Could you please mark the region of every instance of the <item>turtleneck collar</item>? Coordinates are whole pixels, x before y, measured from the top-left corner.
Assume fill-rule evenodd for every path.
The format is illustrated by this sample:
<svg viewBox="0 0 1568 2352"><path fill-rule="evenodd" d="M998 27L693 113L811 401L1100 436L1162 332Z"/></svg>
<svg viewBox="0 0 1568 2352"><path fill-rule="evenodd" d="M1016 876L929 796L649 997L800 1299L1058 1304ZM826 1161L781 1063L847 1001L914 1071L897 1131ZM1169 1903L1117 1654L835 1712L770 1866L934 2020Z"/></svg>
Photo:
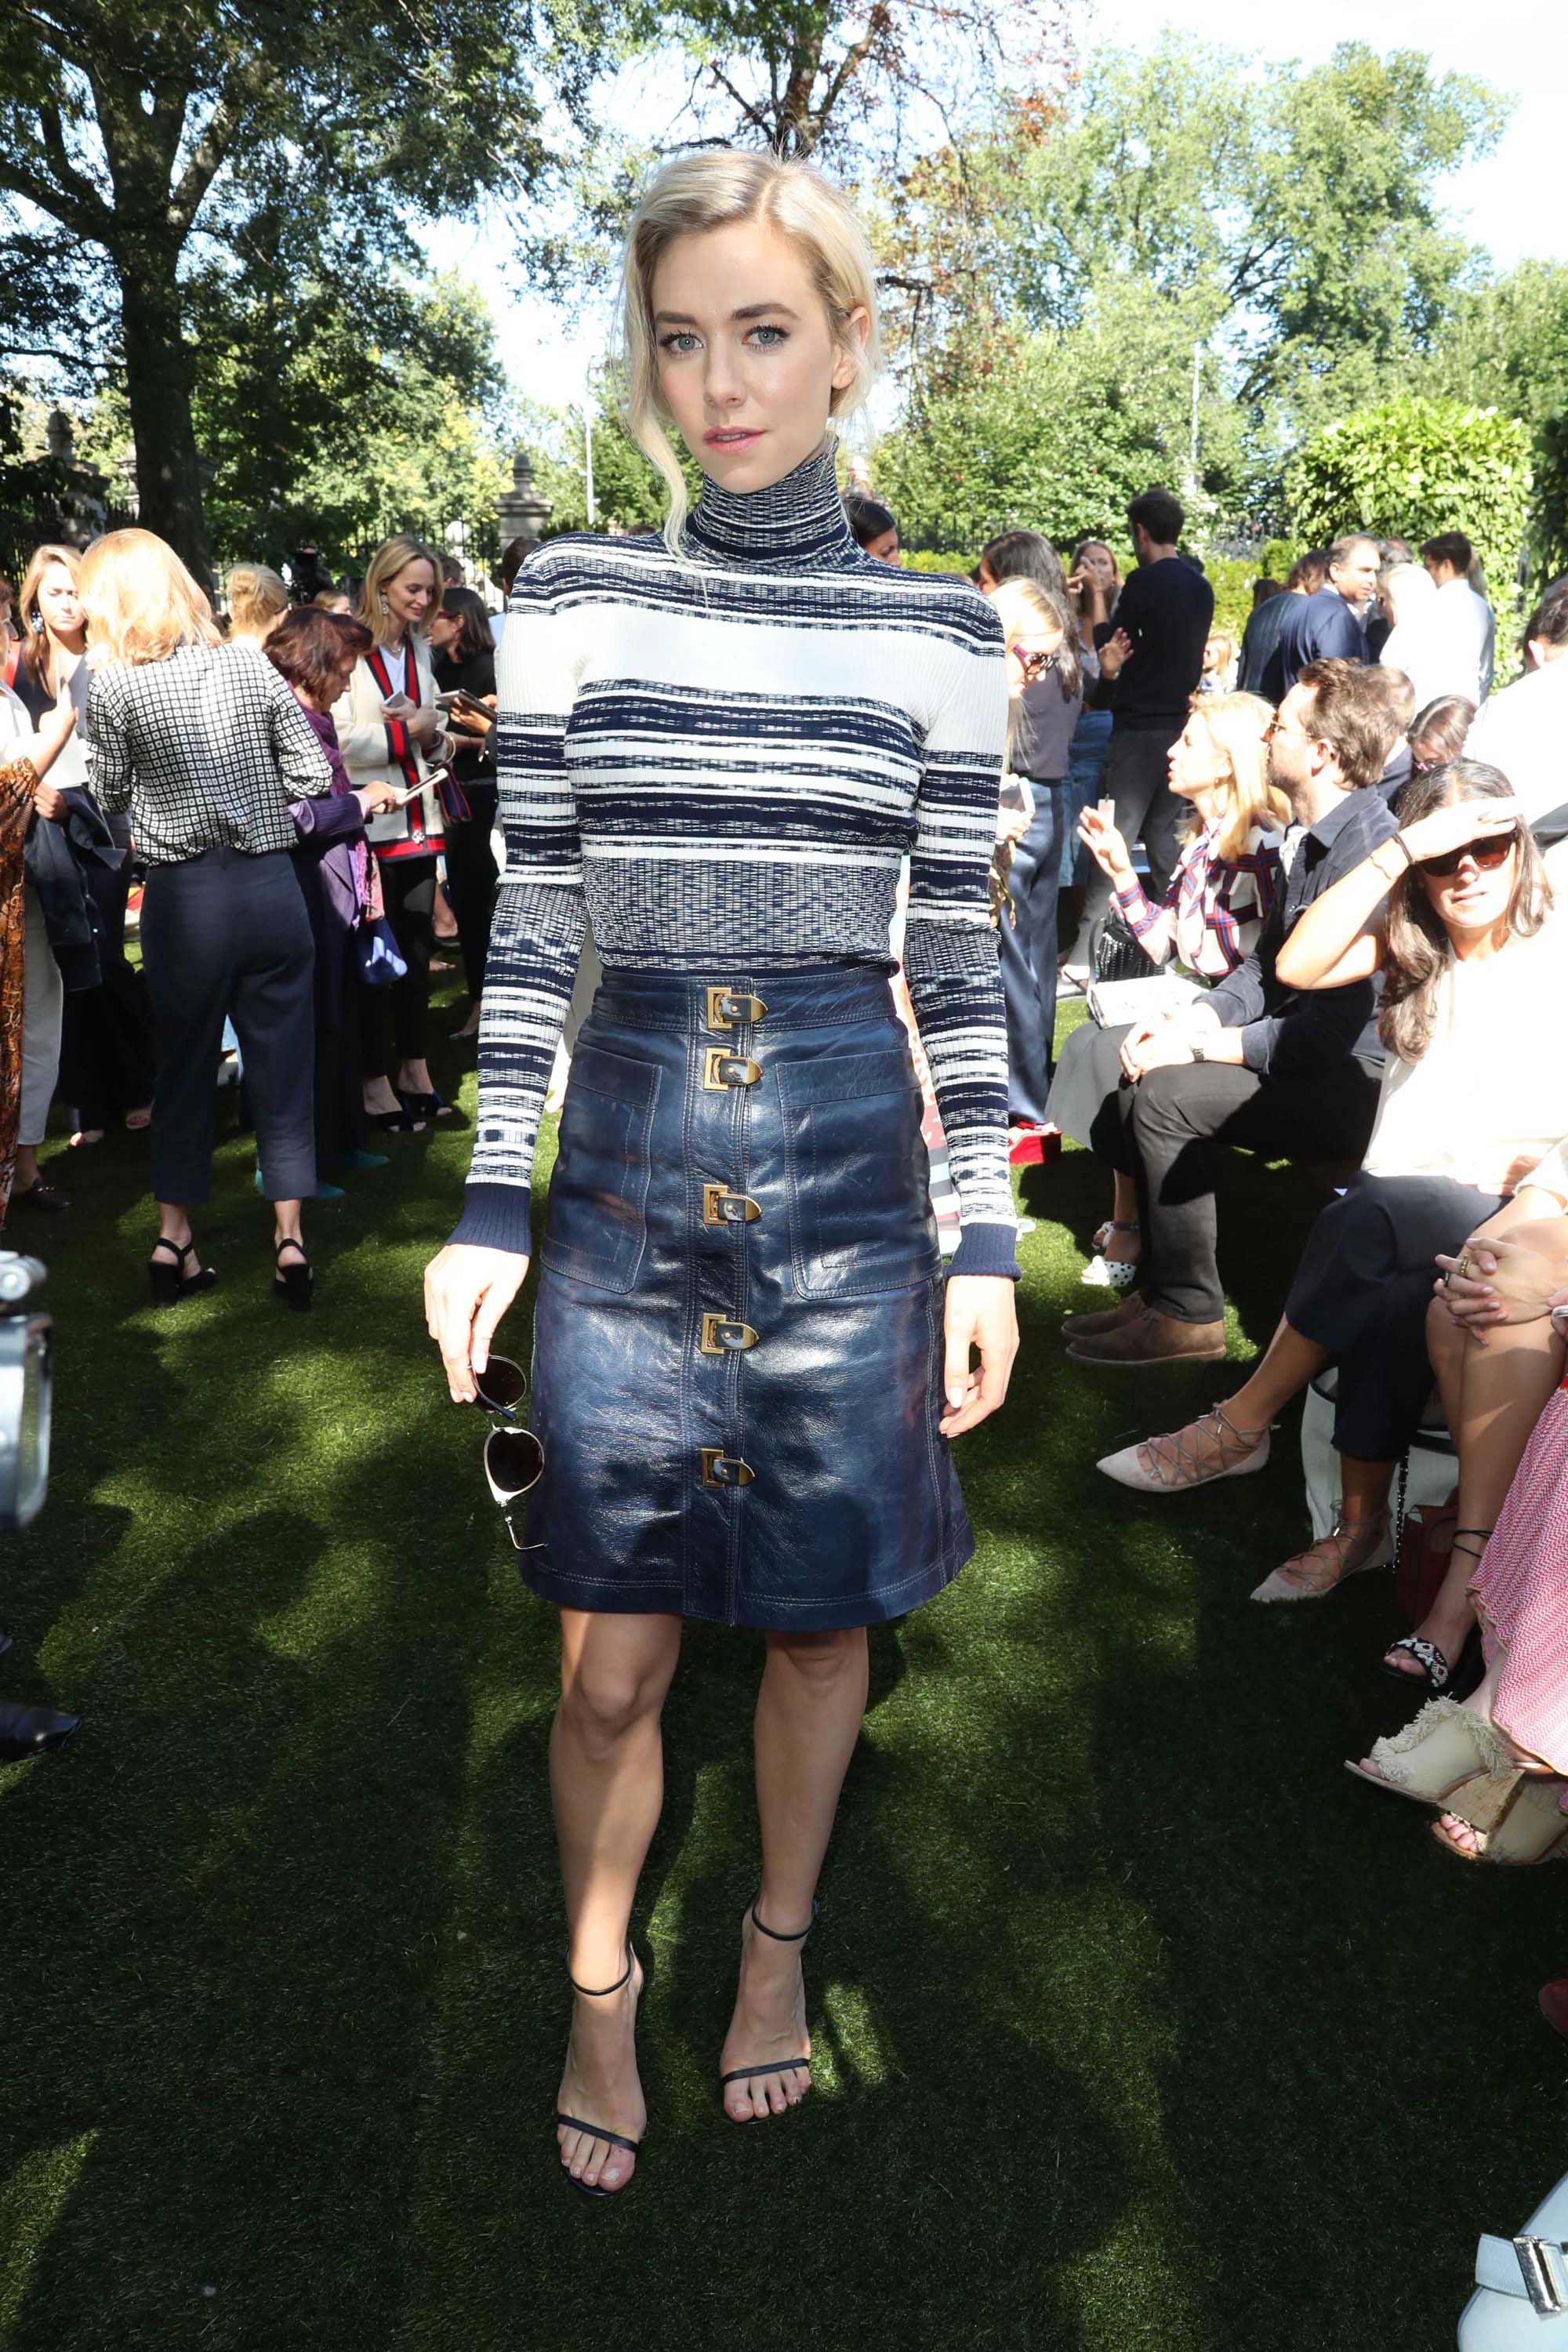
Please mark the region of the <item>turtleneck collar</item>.
<svg viewBox="0 0 1568 2352"><path fill-rule="evenodd" d="M850 531L836 475L836 445L831 439L774 485L748 493L735 493L705 477L700 499L686 521L686 535L693 546L708 558L744 569L816 570L847 567L862 559Z"/></svg>

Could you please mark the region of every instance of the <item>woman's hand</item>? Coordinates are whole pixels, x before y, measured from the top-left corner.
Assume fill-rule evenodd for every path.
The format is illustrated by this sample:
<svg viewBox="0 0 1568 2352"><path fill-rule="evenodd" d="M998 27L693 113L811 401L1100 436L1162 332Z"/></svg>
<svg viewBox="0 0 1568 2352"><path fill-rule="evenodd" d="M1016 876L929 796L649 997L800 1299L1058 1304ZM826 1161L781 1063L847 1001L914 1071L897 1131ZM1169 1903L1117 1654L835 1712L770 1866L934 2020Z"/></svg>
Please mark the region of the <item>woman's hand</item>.
<svg viewBox="0 0 1568 2352"><path fill-rule="evenodd" d="M1097 809L1091 805L1084 808L1079 818L1078 834L1102 871L1115 887L1125 887L1134 877L1134 871L1125 840L1114 824L1102 817Z"/></svg>
<svg viewBox="0 0 1568 2352"><path fill-rule="evenodd" d="M39 817L51 821L58 821L67 816L68 806L61 792L46 782L40 781L36 785L33 797L34 809Z"/></svg>
<svg viewBox="0 0 1568 2352"><path fill-rule="evenodd" d="M429 746L443 732L444 716L435 706L421 706L410 712L405 722L408 732L414 740L422 746Z"/></svg>
<svg viewBox="0 0 1568 2352"><path fill-rule="evenodd" d="M390 811L398 804L399 790L388 781L379 780L365 786L355 788L354 794L367 817Z"/></svg>
<svg viewBox="0 0 1568 2352"><path fill-rule="evenodd" d="M453 1243L441 1249L425 1270L425 1299L428 1331L438 1346L453 1401L472 1402L476 1394L475 1374L485 1370L497 1328L521 1286L530 1261L525 1254Z"/></svg>
<svg viewBox="0 0 1568 2352"><path fill-rule="evenodd" d="M1005 1399L1018 1343L1015 1287L1011 1278L984 1276L953 1276L946 1284L944 1391L947 1408L938 1423L942 1435L950 1439L964 1433L995 1412ZM970 1368L971 1348L979 1352L979 1369Z"/></svg>
<svg viewBox="0 0 1568 2352"><path fill-rule="evenodd" d="M1394 837L1415 864L1460 849L1474 840L1518 827L1526 821L1519 801L1511 796L1462 801L1442 807L1400 830Z"/></svg>
<svg viewBox="0 0 1568 2352"><path fill-rule="evenodd" d="M1100 676L1107 680L1114 679L1134 650L1131 639L1125 630L1117 628L1100 651Z"/></svg>
<svg viewBox="0 0 1568 2352"><path fill-rule="evenodd" d="M1483 1346L1489 1326L1538 1320L1568 1302L1568 1286L1563 1284L1568 1266L1563 1253L1568 1232L1562 1219L1547 1219L1487 1238L1473 1237L1458 1256L1438 1255L1436 1263L1443 1270L1435 1293L1452 1318Z"/></svg>

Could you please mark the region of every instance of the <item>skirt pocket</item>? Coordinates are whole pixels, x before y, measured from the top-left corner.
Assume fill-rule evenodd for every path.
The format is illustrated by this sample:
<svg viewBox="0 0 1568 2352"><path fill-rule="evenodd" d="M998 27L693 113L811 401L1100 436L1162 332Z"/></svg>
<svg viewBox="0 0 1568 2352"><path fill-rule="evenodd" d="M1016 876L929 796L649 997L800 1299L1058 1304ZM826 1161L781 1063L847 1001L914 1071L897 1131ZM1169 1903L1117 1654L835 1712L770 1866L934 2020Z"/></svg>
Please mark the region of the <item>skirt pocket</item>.
<svg viewBox="0 0 1568 2352"><path fill-rule="evenodd" d="M794 1283L799 1297L815 1299L850 1298L905 1289L930 1280L941 1264L929 1196L929 1160L921 1132L922 1103L906 1046L879 1052L784 1063L778 1066Z"/></svg>
<svg viewBox="0 0 1568 2352"><path fill-rule="evenodd" d="M659 1068L579 1041L573 1061L560 1126L558 1155L552 1178L541 1262L552 1271L616 1293L628 1293L637 1278L647 1245L646 1211L651 1168L650 1140L661 1076Z"/></svg>

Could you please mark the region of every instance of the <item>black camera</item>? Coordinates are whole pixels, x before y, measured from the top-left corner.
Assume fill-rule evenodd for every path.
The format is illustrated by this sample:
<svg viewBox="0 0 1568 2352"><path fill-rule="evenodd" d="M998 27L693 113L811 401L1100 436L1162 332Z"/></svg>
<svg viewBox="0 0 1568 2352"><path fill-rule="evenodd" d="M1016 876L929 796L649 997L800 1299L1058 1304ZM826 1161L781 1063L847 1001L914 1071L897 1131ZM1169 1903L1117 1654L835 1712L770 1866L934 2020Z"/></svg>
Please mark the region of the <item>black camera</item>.
<svg viewBox="0 0 1568 2352"><path fill-rule="evenodd" d="M37 1303L47 1274L39 1261L13 1252L0 1251L0 1532L25 1528L40 1512L47 1492L52 1396L51 1322Z"/></svg>

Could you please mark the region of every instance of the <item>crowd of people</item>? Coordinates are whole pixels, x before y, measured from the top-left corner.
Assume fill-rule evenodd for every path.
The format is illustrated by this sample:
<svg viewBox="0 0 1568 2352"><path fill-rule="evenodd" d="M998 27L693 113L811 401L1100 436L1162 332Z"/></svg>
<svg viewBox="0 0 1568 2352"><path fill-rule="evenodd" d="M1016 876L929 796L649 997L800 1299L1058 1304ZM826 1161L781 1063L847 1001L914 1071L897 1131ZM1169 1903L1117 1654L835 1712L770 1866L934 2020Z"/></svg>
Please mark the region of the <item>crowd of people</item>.
<svg viewBox="0 0 1568 2352"><path fill-rule="evenodd" d="M1216 1155L1228 1145L1302 1162L1326 1189L1271 1341L1241 1385L1194 1422L1107 1457L1105 1475L1151 1496L1264 1471L1285 1404L1312 1386L1330 1399L1341 1488L1333 1522L1258 1584L1258 1601L1320 1600L1395 1544L1394 1482L1419 1432L1441 1420L1454 1452L1452 1505L1415 1529L1428 1551L1425 1612L1380 1664L1431 1704L1352 1769L1437 1809L1440 1840L1468 1861L1541 1861L1567 1841L1568 1687L1556 1669L1556 1583L1568 1535L1568 1086L1541 1025L1567 974L1568 583L1555 583L1529 618L1519 680L1492 695L1496 632L1468 540L1452 530L1419 549L1351 533L1258 589L1240 645L1213 630L1214 597L1170 492L1152 489L1129 512L1131 564L1089 539L1065 562L1040 533L1011 529L985 545L973 579L1002 621L1011 713L993 891L1006 1011L1012 1160L1048 1163L1068 1136L1106 1163L1109 1207L1082 1277L1110 1302L1068 1317L1063 1333L1073 1363L1127 1370L1226 1354ZM430 1075L430 974L443 945L460 956L469 1002L456 1038L478 1034L499 868L496 652L502 619L436 550L400 534L378 548L353 593L324 584L305 597L260 563L230 570L221 615L163 541L125 530L89 547L40 546L7 610L0 730L5 907L0 1197L19 1216L69 1208L37 1160L57 1093L76 1150L150 1126L153 1300L168 1307L213 1286L191 1220L208 1198L219 1083L238 1075L272 1222L269 1285L285 1307L312 1305L305 1204L385 1160L379 1146L455 1115ZM887 507L851 493L849 527L868 555L899 563L899 526ZM1058 1057L1062 992L1089 997ZM125 941L132 881L140 884L140 969Z"/></svg>

